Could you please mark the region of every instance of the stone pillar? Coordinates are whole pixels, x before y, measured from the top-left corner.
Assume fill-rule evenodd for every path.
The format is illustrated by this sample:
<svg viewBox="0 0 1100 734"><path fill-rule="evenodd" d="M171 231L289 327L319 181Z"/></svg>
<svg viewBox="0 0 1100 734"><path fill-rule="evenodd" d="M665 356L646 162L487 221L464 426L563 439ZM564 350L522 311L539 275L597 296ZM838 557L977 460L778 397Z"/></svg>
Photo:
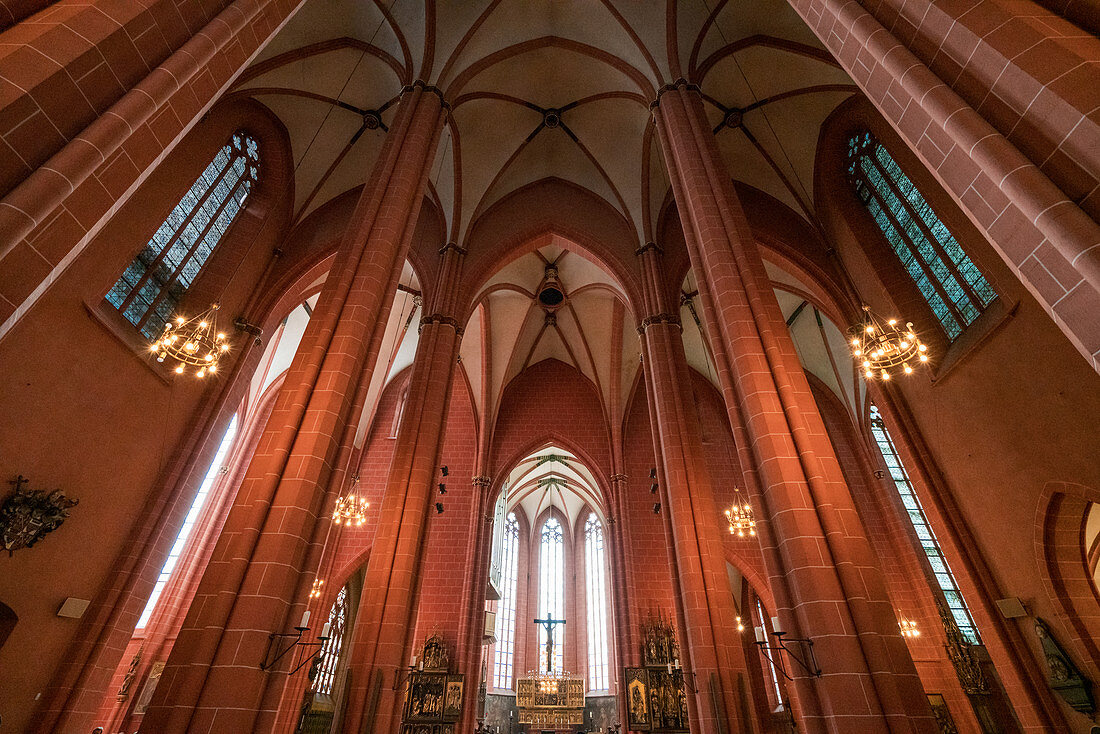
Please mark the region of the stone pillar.
<svg viewBox="0 0 1100 734"><path fill-rule="evenodd" d="M824 675L809 677L795 663L796 687L805 728L812 732L933 732L931 712L900 632L882 578L834 454L744 214L706 122L699 90L681 82L663 89L653 107L656 125L696 276L725 401L736 436L742 434L761 486L749 488L764 527L762 543L778 610L789 637L811 637Z"/></svg>
<svg viewBox="0 0 1100 734"><path fill-rule="evenodd" d="M674 573L678 581L677 611L692 729L701 732L754 732L752 722L742 720L737 696L737 674L746 671L736 629L737 611L729 585L719 521L720 515L703 455L699 416L696 409L678 316L666 297L660 268L658 247L650 245L640 251L643 267L646 315L640 327L649 398L652 405L664 477L661 487L662 512L667 514Z"/></svg>
<svg viewBox="0 0 1100 734"><path fill-rule="evenodd" d="M463 582L463 610L465 615L459 639L459 648L457 654L458 672L465 674L463 713L459 729L463 731L473 731L476 726L480 678L483 668L482 657L484 634L486 595L489 576L489 567L493 538L494 500L491 490L491 476L474 476L473 481L474 502L471 515L475 522L466 551L467 562Z"/></svg>
<svg viewBox="0 0 1100 734"><path fill-rule="evenodd" d="M352 686L343 731L356 734L394 731L401 717L400 706L403 696L401 672L409 665L411 631L415 628L416 599L430 508L432 501L452 384L463 329L457 319L456 294L464 251L451 244L442 249L443 260L435 291L428 302L410 378L408 396L381 505L379 523L367 565L363 592L353 632L350 667Z"/></svg>
<svg viewBox="0 0 1100 734"><path fill-rule="evenodd" d="M374 368L392 301L416 223L444 116L444 104L438 91L420 83L404 89L393 125L356 209L270 419L158 687L153 704L141 727L147 732L271 731L276 711L261 704L277 700L287 676L259 670L270 634L291 631L304 607L313 569L306 567L308 551L324 502L341 438L353 413L353 397L360 379Z"/></svg>
<svg viewBox="0 0 1100 734"><path fill-rule="evenodd" d="M958 202L1014 272L1093 367L1100 370L1100 335L1093 316L1100 310L1100 189L1100 158L1097 154L1100 128L1092 112L1097 104L1095 76L1100 54L1100 40L1028 0L949 4L933 0L865 2L850 0L788 0L818 38Z"/></svg>
<svg viewBox="0 0 1100 734"><path fill-rule="evenodd" d="M608 511L605 532L608 562L610 573L610 602L613 613L613 623L610 628L615 649L611 660L612 670L610 678L617 681L616 690L618 697L620 721L627 721L627 697L623 688L622 671L624 667L637 665L641 660L637 630L638 621L632 618L630 602L630 589L634 588L626 540L629 535L627 513L623 511L628 478L626 474L616 473L611 476L612 489L607 500Z"/></svg>

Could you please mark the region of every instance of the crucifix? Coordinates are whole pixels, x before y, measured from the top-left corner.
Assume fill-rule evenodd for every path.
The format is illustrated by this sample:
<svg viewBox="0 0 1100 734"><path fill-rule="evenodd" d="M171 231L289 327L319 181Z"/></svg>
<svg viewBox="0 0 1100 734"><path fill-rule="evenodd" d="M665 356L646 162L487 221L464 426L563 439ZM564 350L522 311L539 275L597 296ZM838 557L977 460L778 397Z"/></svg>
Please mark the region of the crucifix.
<svg viewBox="0 0 1100 734"><path fill-rule="evenodd" d="M548 612L545 619L534 619L533 623L542 625L546 631L547 637L545 648L547 672L552 672L552 658L554 646L554 625L561 624L565 624L566 620L552 619L551 614Z"/></svg>

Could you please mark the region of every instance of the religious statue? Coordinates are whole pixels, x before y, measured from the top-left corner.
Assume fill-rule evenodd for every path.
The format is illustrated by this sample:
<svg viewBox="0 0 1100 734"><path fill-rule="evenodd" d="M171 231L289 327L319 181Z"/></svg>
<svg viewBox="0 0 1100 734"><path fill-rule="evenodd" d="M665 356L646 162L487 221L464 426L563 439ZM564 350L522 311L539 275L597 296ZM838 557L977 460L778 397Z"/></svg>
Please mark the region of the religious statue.
<svg viewBox="0 0 1100 734"><path fill-rule="evenodd" d="M129 696L129 691L137 674L137 669L143 653L144 645L142 645L132 658L117 695L117 701L121 702L127 700Z"/></svg>
<svg viewBox="0 0 1100 734"><path fill-rule="evenodd" d="M565 624L566 620L560 620L552 619L548 612L545 619L535 619L533 623L542 625L546 633L545 653L546 657L546 672L552 672L552 664L554 644L554 625L561 624Z"/></svg>

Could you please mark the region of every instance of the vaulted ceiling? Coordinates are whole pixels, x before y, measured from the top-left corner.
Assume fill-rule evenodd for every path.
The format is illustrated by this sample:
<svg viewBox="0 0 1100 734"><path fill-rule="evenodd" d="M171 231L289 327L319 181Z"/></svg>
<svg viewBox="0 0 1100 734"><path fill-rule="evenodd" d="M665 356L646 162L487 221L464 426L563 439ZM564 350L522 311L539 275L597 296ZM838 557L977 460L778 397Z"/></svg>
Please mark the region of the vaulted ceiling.
<svg viewBox="0 0 1100 734"><path fill-rule="evenodd" d="M419 79L440 88L451 107L430 177L428 194L444 221L447 239L466 248L478 218L509 194L544 179L564 180L598 197L621 216L639 244L654 240L658 220L671 196L649 106L661 86L682 77L698 85L729 175L789 205L793 216L813 220L813 168L820 124L856 88L784 0L308 0L237 82L229 96L254 98L283 121L293 147L295 219L301 221L327 202L364 183L381 148L403 86ZM491 426L507 383L524 369L544 359L556 359L574 367L596 387L610 426L620 425L638 372L639 345L628 297L613 277L575 248L551 243L501 266L482 287L462 341L461 366L482 426ZM817 374L850 405L857 405L857 388L843 368L833 368L840 331L801 313L792 324L802 353ZM394 306L381 359L389 359L386 381L411 362L416 343L416 305L407 292ZM557 265L566 302L549 317L535 297L549 264ZM701 332L686 309L684 337L690 363L713 380ZM801 299L782 289L783 273L771 272L785 316L800 308ZM370 403L375 404L384 382L380 375L372 385ZM402 281L413 291L415 278L408 272Z"/></svg>
<svg viewBox="0 0 1100 734"><path fill-rule="evenodd" d="M418 78L441 88L452 107L431 178L431 195L446 218L449 239L461 244L480 214L512 191L548 176L568 180L601 197L631 223L639 242L649 241L669 190L648 107L660 86L683 76L701 87L710 120L731 176L765 191L805 216L812 212L812 171L819 124L855 87L784 0L680 0L676 2L620 0L308 0L237 82L232 95L252 97L270 108L286 124L295 156L295 213L300 219L336 196L364 182L379 151L402 86Z"/></svg>

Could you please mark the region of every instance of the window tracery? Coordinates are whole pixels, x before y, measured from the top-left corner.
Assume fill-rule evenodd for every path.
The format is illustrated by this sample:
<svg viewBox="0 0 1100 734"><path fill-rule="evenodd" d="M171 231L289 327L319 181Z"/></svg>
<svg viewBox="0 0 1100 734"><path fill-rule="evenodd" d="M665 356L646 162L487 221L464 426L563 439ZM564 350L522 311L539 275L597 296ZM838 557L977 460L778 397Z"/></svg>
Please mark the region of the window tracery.
<svg viewBox="0 0 1100 734"><path fill-rule="evenodd" d="M516 596L518 573L518 553L519 523L514 513L509 513L504 527L501 587L501 598L498 604L495 625L495 635L496 639L493 668L493 687L501 689L508 689L512 687L514 668L515 625L516 617Z"/></svg>
<svg viewBox="0 0 1100 734"><path fill-rule="evenodd" d="M219 242L243 207L259 176L259 147L257 142L245 132L239 130L217 154L105 296L146 338L155 339Z"/></svg>
<svg viewBox="0 0 1100 734"><path fill-rule="evenodd" d="M564 542L562 526L556 518L551 517L544 523L540 536L539 605L539 616L544 618L548 615L556 619L564 618ZM563 671L563 646L559 641L553 646L552 667L554 671ZM544 649L546 642L546 629L540 626L539 637L539 650Z"/></svg>
<svg viewBox="0 0 1100 734"><path fill-rule="evenodd" d="M588 675L589 690L608 690L608 656L606 566L603 529L602 524L594 513L590 513L585 525L585 572L587 585Z"/></svg>
<svg viewBox="0 0 1100 734"><path fill-rule="evenodd" d="M347 586L340 589L328 615L328 622L330 626L330 637L321 644L320 661L312 686L313 691L320 694L331 696L342 649L348 614L347 603Z"/></svg>
<svg viewBox="0 0 1100 734"><path fill-rule="evenodd" d="M998 296L985 277L913 183L885 148L870 132L862 131L849 138L847 151L849 180L855 191L944 329L949 340L954 340Z"/></svg>

